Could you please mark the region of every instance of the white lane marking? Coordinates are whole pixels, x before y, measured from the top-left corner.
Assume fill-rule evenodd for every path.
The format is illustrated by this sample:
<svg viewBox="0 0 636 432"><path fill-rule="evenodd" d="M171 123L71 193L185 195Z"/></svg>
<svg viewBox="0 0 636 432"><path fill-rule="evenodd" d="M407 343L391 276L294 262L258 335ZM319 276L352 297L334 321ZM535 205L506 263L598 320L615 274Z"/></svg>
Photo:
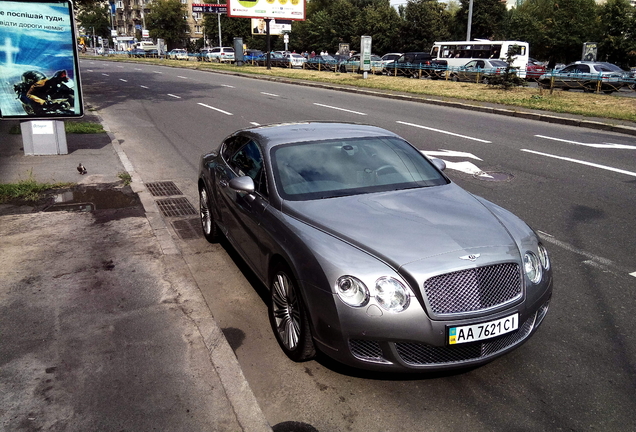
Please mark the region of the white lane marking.
<svg viewBox="0 0 636 432"><path fill-rule="evenodd" d="M265 92L261 92L261 94L275 97L280 97L279 95Z"/></svg>
<svg viewBox="0 0 636 432"><path fill-rule="evenodd" d="M249 123L255 126L260 126L260 124L255 122L251 122Z"/></svg>
<svg viewBox="0 0 636 432"><path fill-rule="evenodd" d="M101 74L104 76L109 76L109 74L103 73Z"/></svg>
<svg viewBox="0 0 636 432"><path fill-rule="evenodd" d="M445 159L439 158L445 162L446 168L485 178L494 178L472 163L468 161L456 162L452 162ZM481 161L481 159L469 153L449 151L444 150L442 151L420 151L424 154L429 157L447 156L464 157L471 157Z"/></svg>
<svg viewBox="0 0 636 432"><path fill-rule="evenodd" d="M233 115L232 113L222 110L218 108L213 107L202 103L199 103L197 104L205 107L222 113L228 115Z"/></svg>
<svg viewBox="0 0 636 432"><path fill-rule="evenodd" d="M537 231L541 239L546 242L562 248L568 251L582 256L587 259L582 262L588 264L594 264L597 266L601 266L613 272L620 273L627 273L632 276L636 277L636 272L631 273L626 269L609 259L598 256L580 249L565 242L558 240L551 235L541 231Z"/></svg>
<svg viewBox="0 0 636 432"><path fill-rule="evenodd" d="M142 85L139 86L146 89L148 89L149 87Z"/></svg>
<svg viewBox="0 0 636 432"><path fill-rule="evenodd" d="M141 71L143 70L140 68L134 68L134 70Z"/></svg>
<svg viewBox="0 0 636 432"><path fill-rule="evenodd" d="M597 148L606 148L611 149L609 148L620 149L636 149L636 146L621 144L604 143L600 144L594 144L582 143L570 140L563 139L551 137L540 135L535 135L535 137L556 141L561 142L590 147Z"/></svg>
<svg viewBox="0 0 636 432"><path fill-rule="evenodd" d="M162 74L162 72L158 71L151 71L154 73L158 74Z"/></svg>
<svg viewBox="0 0 636 432"><path fill-rule="evenodd" d="M174 98L181 99L181 97L176 95L170 94L166 94L169 96Z"/></svg>
<svg viewBox="0 0 636 432"><path fill-rule="evenodd" d="M187 77L183 76L177 76L178 78L187 79L189 79Z"/></svg>
<svg viewBox="0 0 636 432"><path fill-rule="evenodd" d="M545 153L535 151L527 149L521 149L521 151L527 152L539 155L548 157L567 161L580 164L598 168L607 170L636 177L636 172L633 172L616 168L611 167L593 163L560 156L553 155Z"/></svg>
<svg viewBox="0 0 636 432"><path fill-rule="evenodd" d="M119 80L123 82L129 82L127 80L123 79L120 78Z"/></svg>
<svg viewBox="0 0 636 432"><path fill-rule="evenodd" d="M432 157L465 157L475 159L480 161L484 160L470 153L450 150L441 149L438 151L422 151L425 155Z"/></svg>
<svg viewBox="0 0 636 432"><path fill-rule="evenodd" d="M93 72L93 70L91 69L87 69L87 72Z"/></svg>
<svg viewBox="0 0 636 432"><path fill-rule="evenodd" d="M124 68L124 66L116 66L119 68Z"/></svg>
<svg viewBox="0 0 636 432"><path fill-rule="evenodd" d="M221 86L229 88L235 88L234 86L225 84L222 84Z"/></svg>
<svg viewBox="0 0 636 432"><path fill-rule="evenodd" d="M360 115L366 115L368 114L342 108L331 106L318 103L314 103L314 105L329 108L331 109L343 111Z"/></svg>
<svg viewBox="0 0 636 432"><path fill-rule="evenodd" d="M475 141L485 143L491 143L491 141L484 140L480 139L459 134L454 133L447 131L441 130L420 125L399 121L396 122L400 124L401 124L415 127L428 130L445 134Z"/></svg>

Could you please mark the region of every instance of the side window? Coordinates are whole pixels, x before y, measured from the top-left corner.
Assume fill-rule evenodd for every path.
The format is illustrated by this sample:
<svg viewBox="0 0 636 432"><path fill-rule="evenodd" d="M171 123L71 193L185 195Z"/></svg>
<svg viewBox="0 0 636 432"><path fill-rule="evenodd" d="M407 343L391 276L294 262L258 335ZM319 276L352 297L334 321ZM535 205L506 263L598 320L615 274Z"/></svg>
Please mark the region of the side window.
<svg viewBox="0 0 636 432"><path fill-rule="evenodd" d="M255 186L255 190L259 192L262 196L267 196L267 188L265 172L263 165L263 158L260 150L258 146L254 141L251 140L232 155L228 162L234 171L240 176L249 176L254 180Z"/></svg>
<svg viewBox="0 0 636 432"><path fill-rule="evenodd" d="M476 65L479 68L483 68L481 69L485 68L485 62L483 61L478 61Z"/></svg>
<svg viewBox="0 0 636 432"><path fill-rule="evenodd" d="M241 136L232 136L227 139L224 144L222 148L221 153L223 159L229 163L232 155L240 148L248 142L249 138Z"/></svg>
<svg viewBox="0 0 636 432"><path fill-rule="evenodd" d="M590 72L590 68L589 65L580 65L579 64L578 69L581 73L588 73Z"/></svg>

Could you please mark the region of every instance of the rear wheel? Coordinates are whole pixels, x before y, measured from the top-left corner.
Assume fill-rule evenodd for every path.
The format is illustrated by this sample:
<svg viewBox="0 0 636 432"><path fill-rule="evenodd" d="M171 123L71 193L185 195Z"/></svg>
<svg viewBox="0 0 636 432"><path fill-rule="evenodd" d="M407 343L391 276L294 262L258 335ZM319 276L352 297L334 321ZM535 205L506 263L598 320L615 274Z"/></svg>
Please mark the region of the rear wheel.
<svg viewBox="0 0 636 432"><path fill-rule="evenodd" d="M452 75L451 78L452 81L457 82L459 81L459 79L457 75Z"/></svg>
<svg viewBox="0 0 636 432"><path fill-rule="evenodd" d="M285 266L279 265L273 273L273 277L270 286L270 299L268 311L271 326L278 342L284 352L292 361L299 362L309 360L315 356L316 352L313 342L308 318L294 278L290 270Z"/></svg>
<svg viewBox="0 0 636 432"><path fill-rule="evenodd" d="M205 186L200 186L199 194L200 202L200 216L201 224L204 236L208 242L213 243L218 241L220 236L219 234L219 230L215 222L212 210L210 206L208 194Z"/></svg>

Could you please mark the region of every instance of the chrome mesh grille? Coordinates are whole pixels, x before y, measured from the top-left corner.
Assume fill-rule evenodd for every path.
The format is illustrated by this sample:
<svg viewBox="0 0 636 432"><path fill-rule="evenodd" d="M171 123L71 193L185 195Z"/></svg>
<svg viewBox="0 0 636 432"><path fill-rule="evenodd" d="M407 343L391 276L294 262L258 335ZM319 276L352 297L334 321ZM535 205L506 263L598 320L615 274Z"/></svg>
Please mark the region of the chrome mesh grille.
<svg viewBox="0 0 636 432"><path fill-rule="evenodd" d="M353 355L358 358L362 360L383 363L389 363L383 356L382 350L378 342L374 341L366 340L359 340L353 339L349 341L350 349Z"/></svg>
<svg viewBox="0 0 636 432"><path fill-rule="evenodd" d="M522 295L522 284L519 266L513 262L463 270L436 276L424 281L424 291L433 313L439 315L472 312L488 309L508 302Z"/></svg>
<svg viewBox="0 0 636 432"><path fill-rule="evenodd" d="M395 344L398 353L403 361L410 365L430 365L456 363L487 358L521 342L528 337L534 327L536 315L535 313L532 317L525 321L523 325L516 331L501 337L494 339L477 343L440 347L417 343L403 343L399 342Z"/></svg>

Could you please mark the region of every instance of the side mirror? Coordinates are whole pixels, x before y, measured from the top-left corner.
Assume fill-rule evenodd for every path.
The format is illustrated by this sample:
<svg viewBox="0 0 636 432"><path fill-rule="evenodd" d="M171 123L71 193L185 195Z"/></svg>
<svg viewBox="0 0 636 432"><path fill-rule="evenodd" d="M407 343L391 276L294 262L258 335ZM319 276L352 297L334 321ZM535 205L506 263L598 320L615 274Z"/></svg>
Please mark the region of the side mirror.
<svg viewBox="0 0 636 432"><path fill-rule="evenodd" d="M446 165L445 161L442 160L437 158L431 158L431 162L441 171L443 171L446 169Z"/></svg>
<svg viewBox="0 0 636 432"><path fill-rule="evenodd" d="M229 187L238 192L244 192L250 194L255 191L255 187L254 182L252 178L248 176L243 176L241 177L236 177L229 181Z"/></svg>

